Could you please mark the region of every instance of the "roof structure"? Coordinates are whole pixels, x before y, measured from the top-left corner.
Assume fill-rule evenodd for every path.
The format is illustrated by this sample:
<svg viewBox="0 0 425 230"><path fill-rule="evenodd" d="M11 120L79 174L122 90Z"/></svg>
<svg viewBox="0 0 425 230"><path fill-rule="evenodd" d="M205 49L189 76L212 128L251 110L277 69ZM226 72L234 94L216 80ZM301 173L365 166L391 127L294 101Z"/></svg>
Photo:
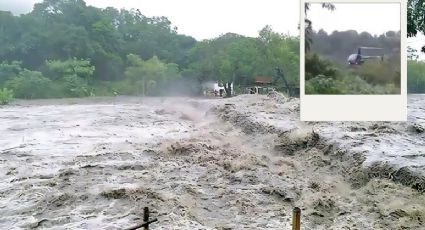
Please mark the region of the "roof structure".
<svg viewBox="0 0 425 230"><path fill-rule="evenodd" d="M272 77L270 76L258 76L256 77L255 78L255 83L259 83L264 84L271 83L272 81Z"/></svg>

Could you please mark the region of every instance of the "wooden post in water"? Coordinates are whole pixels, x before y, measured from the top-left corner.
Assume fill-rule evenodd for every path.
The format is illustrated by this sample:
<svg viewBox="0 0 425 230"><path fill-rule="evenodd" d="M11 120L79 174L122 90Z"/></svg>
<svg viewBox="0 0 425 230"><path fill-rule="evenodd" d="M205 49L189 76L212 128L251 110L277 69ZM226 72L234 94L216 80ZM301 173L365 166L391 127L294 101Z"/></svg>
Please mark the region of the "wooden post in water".
<svg viewBox="0 0 425 230"><path fill-rule="evenodd" d="M300 225L301 227L301 221L300 223L301 215L301 209L297 207L296 206L293 210L292 221L292 230L299 230L301 229Z"/></svg>
<svg viewBox="0 0 425 230"><path fill-rule="evenodd" d="M158 219L156 218L149 220L149 209L148 207L144 207L143 220L144 222L140 224L138 224L134 226L127 229L125 230L135 230L139 229L143 227L144 230L149 230L149 225L153 223L158 221Z"/></svg>
<svg viewBox="0 0 425 230"><path fill-rule="evenodd" d="M149 220L149 209L148 207L144 207L143 220L146 224ZM149 230L149 226L148 224L144 226L144 230Z"/></svg>

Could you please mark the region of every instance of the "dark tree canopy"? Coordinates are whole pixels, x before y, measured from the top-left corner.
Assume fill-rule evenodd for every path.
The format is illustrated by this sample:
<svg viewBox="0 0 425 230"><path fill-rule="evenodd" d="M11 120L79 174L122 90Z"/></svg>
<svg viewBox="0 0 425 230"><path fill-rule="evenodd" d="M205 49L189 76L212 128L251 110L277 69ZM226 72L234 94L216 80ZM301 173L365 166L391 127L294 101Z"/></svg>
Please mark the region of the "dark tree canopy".
<svg viewBox="0 0 425 230"><path fill-rule="evenodd" d="M318 32L313 31L311 35L312 43L311 51L315 52L330 58L338 62L345 63L349 54L357 53L357 49L360 47L372 47L383 48L379 52L387 56L396 53L400 53L400 31L389 31L380 35L373 35L366 32L358 32L354 30L342 31L335 31L329 34L323 30L316 31ZM369 55L379 54L373 50L369 51L366 50L364 54Z"/></svg>
<svg viewBox="0 0 425 230"><path fill-rule="evenodd" d="M408 0L407 9L407 33L408 37L413 37L417 35L419 33L425 33L425 1L423 0ZM425 52L425 45L424 45L420 51Z"/></svg>

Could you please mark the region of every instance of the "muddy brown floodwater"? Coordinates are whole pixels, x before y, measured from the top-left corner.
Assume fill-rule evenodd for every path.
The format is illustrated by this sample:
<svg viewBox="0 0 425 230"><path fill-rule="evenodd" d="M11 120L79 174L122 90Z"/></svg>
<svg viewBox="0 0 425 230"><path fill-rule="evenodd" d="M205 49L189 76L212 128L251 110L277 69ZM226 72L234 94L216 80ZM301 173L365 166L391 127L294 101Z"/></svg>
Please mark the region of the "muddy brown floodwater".
<svg viewBox="0 0 425 230"><path fill-rule="evenodd" d="M124 229L143 221L143 207L148 206L158 221L151 225L151 229L291 229L291 209L296 206L302 209L302 229L424 229L425 214L424 151L420 146L425 143L425 95L409 96L409 123L368 122L364 123L345 122L331 123L298 122L299 100L285 98L280 95L270 96L243 95L228 99L164 98L142 98L128 97L19 101L0 108L0 229Z"/></svg>

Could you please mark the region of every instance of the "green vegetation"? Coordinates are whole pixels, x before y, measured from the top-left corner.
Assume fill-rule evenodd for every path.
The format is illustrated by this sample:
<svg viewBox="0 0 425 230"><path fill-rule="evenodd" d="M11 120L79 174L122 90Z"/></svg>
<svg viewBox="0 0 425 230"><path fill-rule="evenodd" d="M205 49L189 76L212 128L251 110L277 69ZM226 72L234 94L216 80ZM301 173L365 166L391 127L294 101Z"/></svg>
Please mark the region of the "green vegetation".
<svg viewBox="0 0 425 230"><path fill-rule="evenodd" d="M178 65L174 63L170 63L166 64L159 60L157 56L155 56L148 60L144 61L138 56L130 53L127 57L129 64L125 71L125 75L128 80L133 87L132 89L126 89L131 91L123 92L128 94L147 95L160 95L167 92L162 90L165 89L170 80L177 80L182 79L179 72ZM125 90L125 88L121 90Z"/></svg>
<svg viewBox="0 0 425 230"><path fill-rule="evenodd" d="M29 99L38 98L45 98L49 93L49 89L51 86L51 80L43 76L41 72L28 70L24 69L26 70L21 71L17 76L7 81L5 84L6 87L12 89L14 92L16 97L21 98Z"/></svg>
<svg viewBox="0 0 425 230"><path fill-rule="evenodd" d="M305 60L306 66L306 77L305 90L306 94L400 94L400 74L399 69L395 70L388 59L383 62L370 60L360 66L357 66L351 69L337 63L329 59L324 58L315 53L308 53Z"/></svg>
<svg viewBox="0 0 425 230"><path fill-rule="evenodd" d="M305 56L305 72L306 81L307 81L317 76L322 75L322 79L323 75L329 77L335 77L337 74L337 70L333 65L333 64L330 60L323 58L319 57L319 55L315 53L307 53Z"/></svg>
<svg viewBox="0 0 425 230"><path fill-rule="evenodd" d="M133 95L199 95L202 91L202 83L212 81L220 81L224 83L233 81L235 86L240 85L252 84L256 75L272 76L276 67L283 68L290 84L299 84L299 39L274 32L269 26L265 26L255 38L228 33L209 40L197 41L189 36L178 34L176 28L171 26L171 22L165 17L147 17L138 10L120 10L110 7L103 9L89 6L82 0L45 0L34 5L33 12L15 17L10 12L0 11L0 38L2 42L0 49L0 87L6 87L14 91L15 97L27 99L61 97L108 96L120 94ZM276 84L284 86L280 79Z"/></svg>
<svg viewBox="0 0 425 230"><path fill-rule="evenodd" d="M386 61L382 62L378 60L371 60L358 67L357 71L354 71L354 74L357 74L363 79L367 82L374 85L381 85L392 84L400 88L400 81L401 83L400 74L400 67L393 68L393 63Z"/></svg>
<svg viewBox="0 0 425 230"><path fill-rule="evenodd" d="M71 97L90 96L91 89L89 83L93 74L94 68L88 60L78 60L74 58L63 61L56 60L52 61L47 61L40 67L40 71L33 71L21 67L21 62L14 61L10 63L4 61L0 66L0 76L2 80L2 85L13 90L15 97L27 99L59 97Z"/></svg>
<svg viewBox="0 0 425 230"><path fill-rule="evenodd" d="M13 100L13 91L6 88L2 88L4 89L0 89L0 105L5 105L9 103Z"/></svg>
<svg viewBox="0 0 425 230"><path fill-rule="evenodd" d="M408 74L407 83L407 89L409 93L424 93L425 91L425 62L417 61L413 60L409 60L407 64L407 76Z"/></svg>
<svg viewBox="0 0 425 230"><path fill-rule="evenodd" d="M362 50L362 54L368 56L374 56L384 54L384 56L391 54L399 53L400 47L400 31L388 31L385 33L378 35L373 35L367 32L358 32L354 30L342 31L335 31L329 34L325 31L320 29L311 33L312 44L311 45L311 52L317 53L329 58L338 63L342 64L346 64L348 55L357 53L359 47L377 47L383 50Z"/></svg>

